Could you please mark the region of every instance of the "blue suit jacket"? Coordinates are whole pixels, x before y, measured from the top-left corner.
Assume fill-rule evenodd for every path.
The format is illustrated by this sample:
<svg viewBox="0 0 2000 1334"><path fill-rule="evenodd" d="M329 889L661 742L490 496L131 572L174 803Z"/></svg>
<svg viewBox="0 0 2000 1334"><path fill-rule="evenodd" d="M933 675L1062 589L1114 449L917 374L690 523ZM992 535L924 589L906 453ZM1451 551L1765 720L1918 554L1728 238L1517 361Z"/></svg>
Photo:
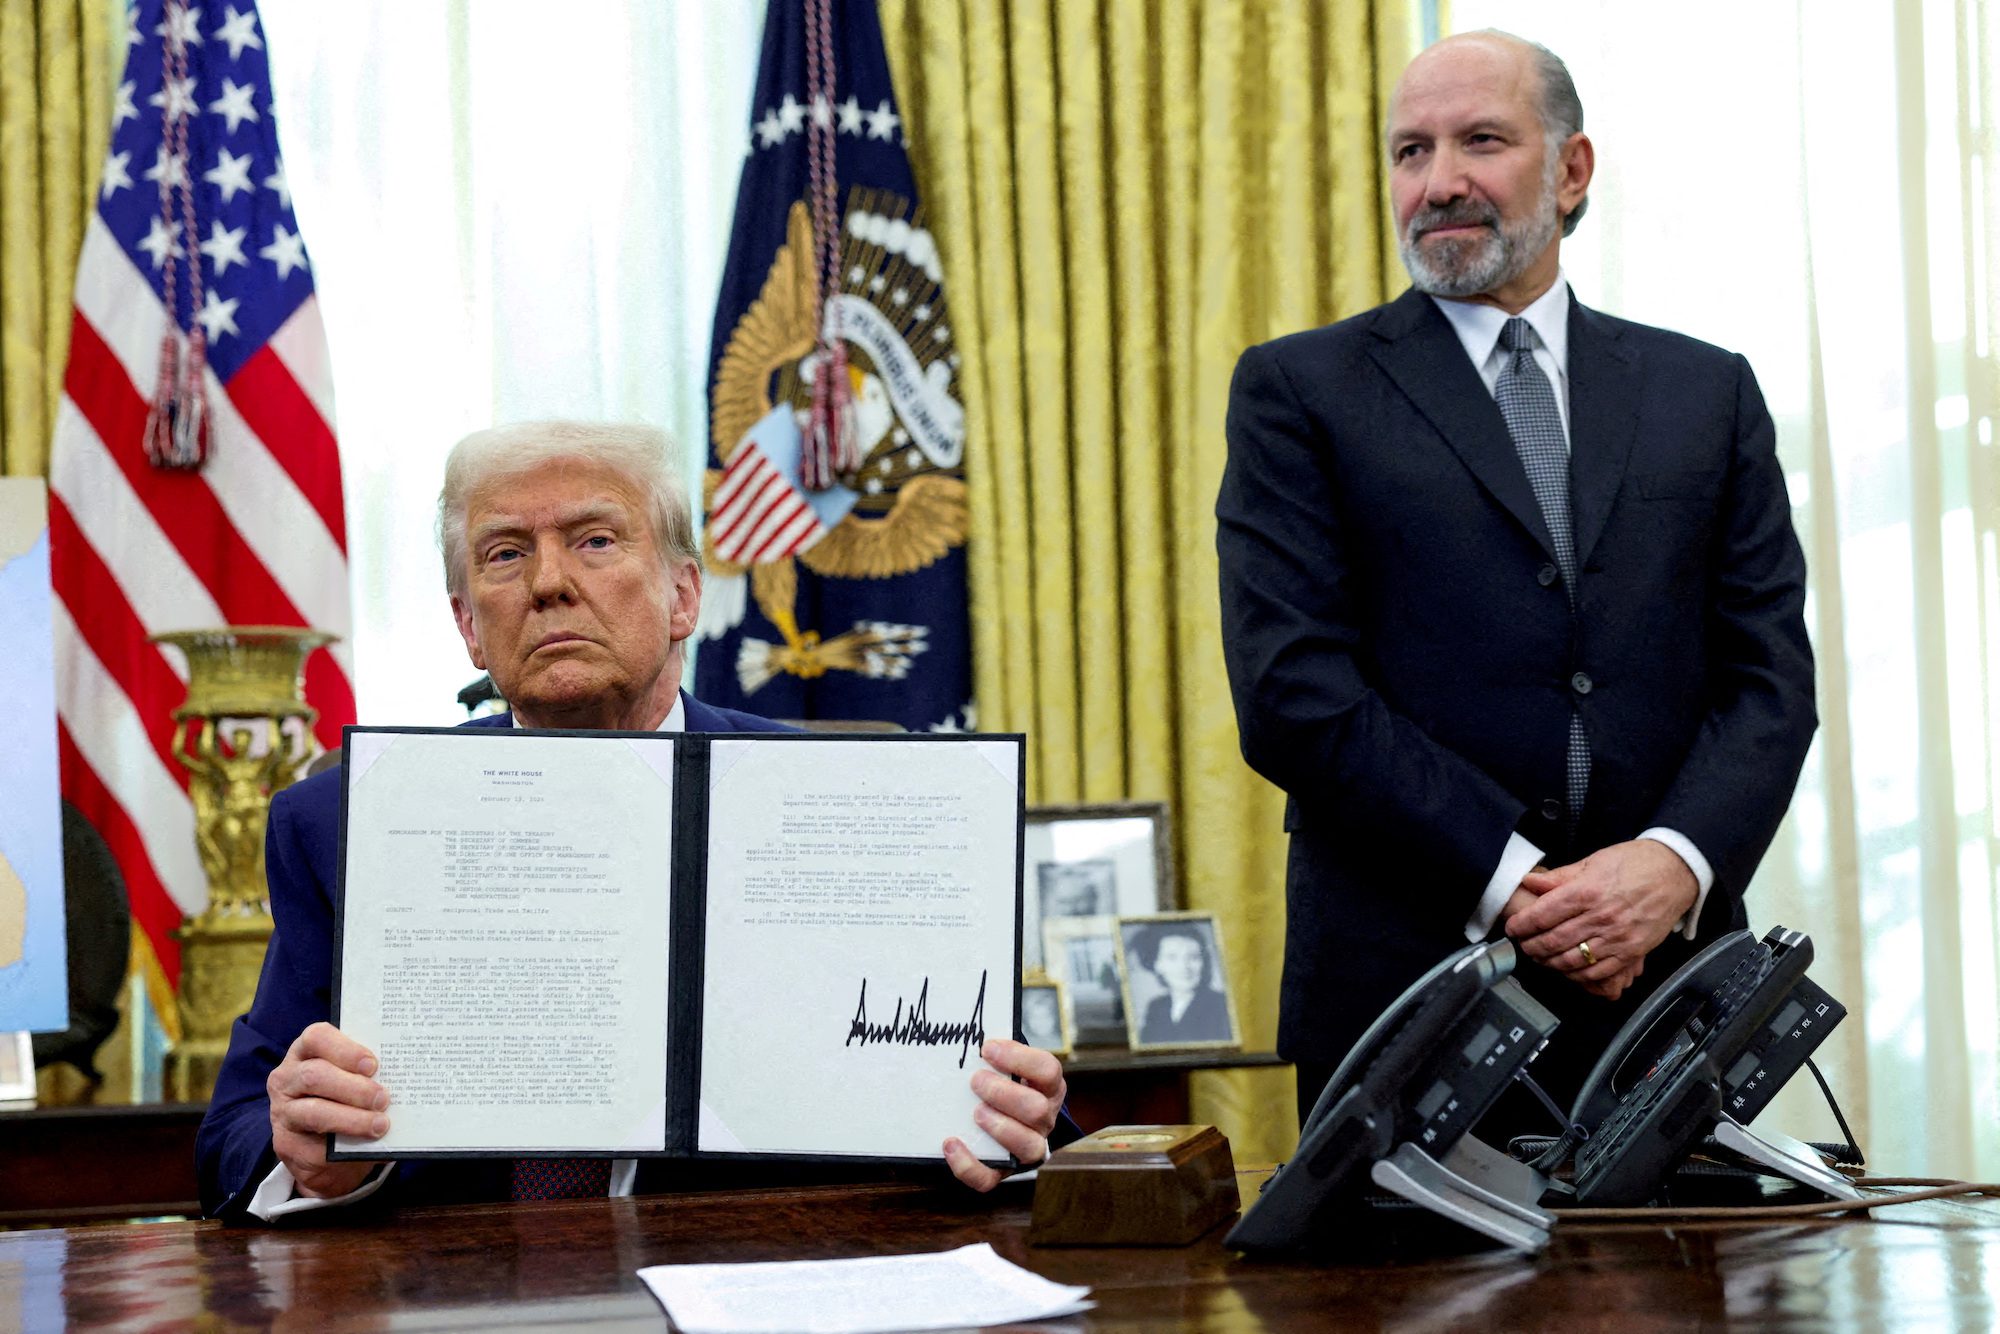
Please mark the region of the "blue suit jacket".
<svg viewBox="0 0 2000 1334"><path fill-rule="evenodd" d="M1803 621L1804 568L1768 412L1744 358L1688 338L1570 305L1571 500L1578 582L1567 597L1541 512L1497 406L1436 303L1414 292L1352 319L1249 349L1238 364L1228 412L1229 458L1217 505L1224 652L1247 761L1288 793L1287 933L1278 1049L1292 1059L1333 1063L1411 980L1464 941L1463 928L1517 829L1559 865L1657 825L1679 830L1703 852L1717 876L1700 923L1703 942L1744 923L1743 890L1787 807L1816 722L1812 657ZM1536 1071L1592 1059L1636 1002L1698 947L1671 935L1623 1001L1609 1004L1534 966L1523 980L1565 1022ZM1593 761L1587 798L1573 834L1564 809L1566 736L1571 709L1581 709Z"/></svg>
<svg viewBox="0 0 2000 1334"><path fill-rule="evenodd" d="M234 1024L230 1046L197 1139L197 1163L203 1209L210 1216L241 1216L257 1186L275 1166L266 1081L300 1033L311 1024L329 1019L341 784L339 770L327 770L277 793L272 803L266 841L267 877L275 926L252 1007ZM503 1159L399 1161L394 1178L370 1199L434 1202L506 1199L510 1163ZM753 715L711 707L683 694L687 732L763 732L795 730ZM510 726L509 714L470 720L466 727ZM642 1163L641 1186L649 1174Z"/></svg>

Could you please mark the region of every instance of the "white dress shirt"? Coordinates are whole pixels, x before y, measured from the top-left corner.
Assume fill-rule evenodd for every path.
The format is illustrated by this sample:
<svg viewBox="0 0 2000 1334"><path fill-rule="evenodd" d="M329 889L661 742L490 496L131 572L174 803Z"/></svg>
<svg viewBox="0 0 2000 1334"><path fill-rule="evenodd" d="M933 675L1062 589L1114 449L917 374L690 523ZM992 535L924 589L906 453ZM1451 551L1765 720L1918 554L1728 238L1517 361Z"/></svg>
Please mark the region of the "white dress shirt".
<svg viewBox="0 0 2000 1334"><path fill-rule="evenodd" d="M1553 387L1566 447L1570 444L1569 382L1567 373L1569 290L1565 276L1559 272L1550 289L1519 313L1535 334L1534 357ZM1501 333L1510 316L1499 308L1488 304L1433 297L1436 304L1452 326L1489 393L1494 393L1509 354L1499 344ZM1517 832L1511 835L1499 863L1465 928L1468 941L1484 940L1522 878L1542 860L1543 850ZM1681 832L1660 826L1644 830L1638 837L1660 842L1675 852L1697 877L1697 899L1677 927L1690 940L1694 938L1700 914L1713 883L1713 870L1705 856Z"/></svg>
<svg viewBox="0 0 2000 1334"><path fill-rule="evenodd" d="M293 1177L284 1163L279 1162L260 1184L246 1207L249 1214L266 1221L309 1210L342 1206L358 1202L375 1193L387 1178L393 1167L393 1162L383 1162L354 1190L338 1197L321 1198L299 1195ZM607 1198L622 1198L632 1194L638 1159L613 1159ZM669 714L656 731L672 733L684 732L686 726L684 700L677 694Z"/></svg>

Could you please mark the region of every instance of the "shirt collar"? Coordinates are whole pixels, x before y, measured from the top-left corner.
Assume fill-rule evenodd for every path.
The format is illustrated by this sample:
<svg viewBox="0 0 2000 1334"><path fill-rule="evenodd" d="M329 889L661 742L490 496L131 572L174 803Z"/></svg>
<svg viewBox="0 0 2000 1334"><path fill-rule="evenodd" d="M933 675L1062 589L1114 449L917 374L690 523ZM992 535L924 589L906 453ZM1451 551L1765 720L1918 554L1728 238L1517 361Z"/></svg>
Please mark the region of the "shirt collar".
<svg viewBox="0 0 2000 1334"><path fill-rule="evenodd" d="M686 727L685 696L677 691L674 703L667 716L656 730L663 733L685 733ZM509 727L519 727L518 719L509 711Z"/></svg>
<svg viewBox="0 0 2000 1334"><path fill-rule="evenodd" d="M1509 314L1494 305L1433 296L1434 302L1450 323L1475 367L1484 367L1493 354ZM1570 295L1565 275L1559 271L1552 287L1521 312L1555 362L1559 372L1567 376L1567 329Z"/></svg>

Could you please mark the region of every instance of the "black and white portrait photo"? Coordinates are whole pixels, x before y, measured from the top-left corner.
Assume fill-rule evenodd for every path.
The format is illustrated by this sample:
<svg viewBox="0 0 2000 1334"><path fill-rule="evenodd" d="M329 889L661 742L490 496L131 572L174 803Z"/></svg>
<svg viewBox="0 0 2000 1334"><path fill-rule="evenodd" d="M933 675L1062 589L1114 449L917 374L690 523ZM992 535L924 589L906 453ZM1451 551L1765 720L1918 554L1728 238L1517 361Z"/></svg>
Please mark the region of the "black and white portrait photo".
<svg viewBox="0 0 2000 1334"><path fill-rule="evenodd" d="M1167 840L1167 811L1162 803L1129 802L1029 808L1023 830L1023 969L1046 966L1051 976L1061 975L1056 963L1043 959L1042 921L1098 917L1106 919L1104 930L1108 935L1111 917L1157 912L1172 907L1171 858Z"/></svg>
<svg viewBox="0 0 2000 1334"><path fill-rule="evenodd" d="M1052 980L1045 982L1023 982L1021 996L1021 1037L1026 1044L1066 1056L1071 1048L1070 1025L1065 1009L1063 989L1061 982Z"/></svg>
<svg viewBox="0 0 2000 1334"><path fill-rule="evenodd" d="M1241 1045L1223 971L1216 924L1209 914L1179 913L1121 918L1118 925L1130 1044L1135 1051L1206 1047L1232 1047Z"/></svg>
<svg viewBox="0 0 2000 1334"><path fill-rule="evenodd" d="M1037 867L1040 908L1043 918L1099 916L1114 913L1116 901L1116 864L1107 857L1071 862L1044 862Z"/></svg>
<svg viewBox="0 0 2000 1334"><path fill-rule="evenodd" d="M1063 982L1074 1042L1077 1046L1122 1045L1126 1039L1123 987L1118 968L1118 947L1114 919L1105 916L1048 918L1042 922L1048 975Z"/></svg>

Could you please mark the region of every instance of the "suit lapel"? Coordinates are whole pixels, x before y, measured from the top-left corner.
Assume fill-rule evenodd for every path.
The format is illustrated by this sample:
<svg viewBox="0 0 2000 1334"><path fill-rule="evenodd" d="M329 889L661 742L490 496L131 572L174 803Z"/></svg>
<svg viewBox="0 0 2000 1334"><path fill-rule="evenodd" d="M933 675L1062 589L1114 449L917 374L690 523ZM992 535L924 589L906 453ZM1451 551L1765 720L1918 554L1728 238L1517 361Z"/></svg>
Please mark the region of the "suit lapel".
<svg viewBox="0 0 2000 1334"><path fill-rule="evenodd" d="M684 731L689 732L724 732L736 730L728 725L721 715L712 708L682 691Z"/></svg>
<svg viewBox="0 0 2000 1334"><path fill-rule="evenodd" d="M1581 570L1604 529L1624 476L1636 431L1643 373L1614 323L1578 304L1572 295L1569 320L1569 366L1571 421L1571 501L1577 563Z"/></svg>
<svg viewBox="0 0 2000 1334"><path fill-rule="evenodd" d="M1499 409L1450 324L1431 299L1412 289L1382 311L1373 329L1378 341L1370 350L1374 359L1443 437L1481 484L1552 556L1554 545Z"/></svg>

